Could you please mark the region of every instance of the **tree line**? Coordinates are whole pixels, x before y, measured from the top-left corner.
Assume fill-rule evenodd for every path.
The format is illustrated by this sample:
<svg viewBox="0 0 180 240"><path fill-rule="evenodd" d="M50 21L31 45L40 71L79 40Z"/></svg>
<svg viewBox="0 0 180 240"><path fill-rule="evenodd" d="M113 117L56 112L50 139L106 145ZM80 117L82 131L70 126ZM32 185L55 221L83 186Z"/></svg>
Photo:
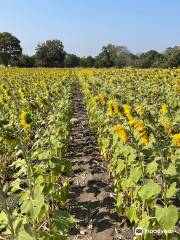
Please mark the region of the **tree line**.
<svg viewBox="0 0 180 240"><path fill-rule="evenodd" d="M56 39L46 41L37 45L35 49L35 54L31 56L22 53L22 48L20 42L18 38L7 32L2 32L0 35L0 64L6 66L31 67L65 67L69 68L78 67L87 67L104 68L115 67L119 68L126 67L149 68L157 68L155 67L165 68L180 67L180 46L170 47L166 49L162 54L154 50L150 50L139 55L131 53L126 46L116 46L112 44L108 44L107 46L103 46L101 51L98 56L94 57L90 56L86 57L79 57L74 54L67 53L64 48L62 41Z"/></svg>

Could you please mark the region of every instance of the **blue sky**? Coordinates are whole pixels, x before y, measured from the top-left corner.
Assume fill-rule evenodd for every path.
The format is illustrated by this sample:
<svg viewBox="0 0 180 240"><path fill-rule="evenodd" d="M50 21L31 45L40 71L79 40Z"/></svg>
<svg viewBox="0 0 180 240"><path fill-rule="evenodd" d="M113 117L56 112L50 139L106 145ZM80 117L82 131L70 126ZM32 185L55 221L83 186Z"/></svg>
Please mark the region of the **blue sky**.
<svg viewBox="0 0 180 240"><path fill-rule="evenodd" d="M6 31L10 32L19 38L23 47L24 53L33 54L37 44L48 39L59 39L63 41L66 51L82 56L93 55L97 55L100 51L103 45L110 43L120 45L126 45L132 52L137 53L151 49L155 49L161 51L170 46L180 45L180 0L0 0L0 32Z"/></svg>

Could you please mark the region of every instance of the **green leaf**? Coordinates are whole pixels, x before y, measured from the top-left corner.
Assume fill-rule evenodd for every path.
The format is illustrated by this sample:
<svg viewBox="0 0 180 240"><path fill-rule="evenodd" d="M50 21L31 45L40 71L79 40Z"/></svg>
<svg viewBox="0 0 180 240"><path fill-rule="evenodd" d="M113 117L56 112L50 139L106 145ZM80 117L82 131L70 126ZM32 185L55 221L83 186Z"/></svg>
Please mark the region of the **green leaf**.
<svg viewBox="0 0 180 240"><path fill-rule="evenodd" d="M141 167L136 167L132 168L132 169L130 173L130 177L129 175L130 182L137 183L141 177L142 174Z"/></svg>
<svg viewBox="0 0 180 240"><path fill-rule="evenodd" d="M149 200L153 198L161 192L161 187L156 183L152 181L149 181L148 183L141 187L140 192L139 190L139 195L142 201Z"/></svg>
<svg viewBox="0 0 180 240"><path fill-rule="evenodd" d="M33 207L33 212L32 217L34 220L37 219L38 216L41 210L41 209L44 205L44 196L42 192L43 190L43 186L40 185L40 184L43 180L43 178L40 178L36 179L36 180L34 192ZM40 177L42 177L41 175Z"/></svg>
<svg viewBox="0 0 180 240"><path fill-rule="evenodd" d="M143 228L144 229L148 229L150 222L150 218L147 214L146 212L142 215L142 219L139 221L138 226L139 227Z"/></svg>
<svg viewBox="0 0 180 240"><path fill-rule="evenodd" d="M23 203L21 207L22 212L25 213L30 214L31 218L34 220L36 220L41 210L41 209L44 205L44 196L42 192L43 190L43 186L41 186L41 182L43 181L43 177L41 175L38 179L37 177L34 188L34 198L32 199L26 199Z"/></svg>
<svg viewBox="0 0 180 240"><path fill-rule="evenodd" d="M136 185L133 190L133 197L134 199L137 198L138 193L141 187L142 186L140 186L136 184Z"/></svg>
<svg viewBox="0 0 180 240"><path fill-rule="evenodd" d="M127 216L131 223L132 223L134 220L135 224L139 221L137 214L137 208L133 206L131 207L127 207L125 211L126 212L126 216Z"/></svg>
<svg viewBox="0 0 180 240"><path fill-rule="evenodd" d="M156 161L152 161L152 162L148 164L146 169L147 173L151 174L150 175L156 172L157 170L158 165Z"/></svg>
<svg viewBox="0 0 180 240"><path fill-rule="evenodd" d="M20 186L21 180L22 179L18 178L12 182L11 185L12 187L10 191L11 194L15 192L20 189L21 189Z"/></svg>
<svg viewBox="0 0 180 240"><path fill-rule="evenodd" d="M2 224L7 224L8 223L8 219L6 215L2 210L0 213L0 220L1 224L4 223Z"/></svg>
<svg viewBox="0 0 180 240"><path fill-rule="evenodd" d="M22 213L24 213L32 215L33 211L33 205L32 200L28 199L22 202L24 203L21 205L21 209Z"/></svg>
<svg viewBox="0 0 180 240"><path fill-rule="evenodd" d="M174 229L176 223L178 220L178 212L177 208L173 205L171 205L171 206L163 208L157 208L155 212L155 217L156 215L157 220L161 227L165 230L173 230L173 227Z"/></svg>
<svg viewBox="0 0 180 240"><path fill-rule="evenodd" d="M19 201L22 202L29 199L30 194L29 189L25 189L25 190L20 192L19 197Z"/></svg>
<svg viewBox="0 0 180 240"><path fill-rule="evenodd" d="M122 178L121 181L121 186L124 192L126 192L130 186L130 179Z"/></svg>
<svg viewBox="0 0 180 240"><path fill-rule="evenodd" d="M167 169L163 170L163 173L166 175L175 176L177 174L175 165L173 165L171 164Z"/></svg>
<svg viewBox="0 0 180 240"><path fill-rule="evenodd" d="M29 224L25 224L20 230L18 235L17 240L33 240L37 239L33 236L32 230Z"/></svg>
<svg viewBox="0 0 180 240"><path fill-rule="evenodd" d="M47 214L49 209L49 205L48 204L44 204L42 208L41 209L40 214L39 212L38 219L39 221L43 219L46 215Z"/></svg>
<svg viewBox="0 0 180 240"><path fill-rule="evenodd" d="M39 160L48 159L50 157L50 153L49 152L44 150L43 152L42 150L42 152L38 154L38 158Z"/></svg>
<svg viewBox="0 0 180 240"><path fill-rule="evenodd" d="M133 163L136 159L137 157L137 153L136 152L132 150L129 156L127 157L128 163L129 164Z"/></svg>
<svg viewBox="0 0 180 240"><path fill-rule="evenodd" d="M118 164L115 170L117 176L118 173L119 174L124 170L125 166L124 160L120 160L119 159Z"/></svg>
<svg viewBox="0 0 180 240"><path fill-rule="evenodd" d="M122 195L123 194L119 193L117 195L117 205L118 211L118 215L121 215L122 211L123 199Z"/></svg>
<svg viewBox="0 0 180 240"><path fill-rule="evenodd" d="M43 175L46 171L45 165L42 163L43 164L38 164L34 166L34 173L37 175Z"/></svg>
<svg viewBox="0 0 180 240"><path fill-rule="evenodd" d="M167 190L166 195L167 199L168 198L174 197L172 196L176 193L177 189L176 186L176 182L173 182Z"/></svg>
<svg viewBox="0 0 180 240"><path fill-rule="evenodd" d="M110 142L111 141L107 138L103 138L102 141L102 145L104 149L105 147L105 149L109 146Z"/></svg>
<svg viewBox="0 0 180 240"><path fill-rule="evenodd" d="M74 218L67 213L68 212L62 211L54 211L56 212L52 212L52 229L55 231L60 231L64 232L70 228L72 227L75 222Z"/></svg>
<svg viewBox="0 0 180 240"><path fill-rule="evenodd" d="M152 199L147 202L147 206L152 209L155 208L157 203L157 199L155 198L156 199Z"/></svg>

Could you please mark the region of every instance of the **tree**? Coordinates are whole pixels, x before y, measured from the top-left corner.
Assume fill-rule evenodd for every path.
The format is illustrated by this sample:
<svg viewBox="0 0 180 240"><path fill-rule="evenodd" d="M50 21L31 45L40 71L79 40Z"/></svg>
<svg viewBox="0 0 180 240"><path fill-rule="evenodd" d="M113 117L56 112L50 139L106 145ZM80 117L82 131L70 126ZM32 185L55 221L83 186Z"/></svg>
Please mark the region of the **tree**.
<svg viewBox="0 0 180 240"><path fill-rule="evenodd" d="M68 67L69 68L70 67L71 68L79 66L80 60L80 58L73 54L66 54L65 56L64 63L64 67Z"/></svg>
<svg viewBox="0 0 180 240"><path fill-rule="evenodd" d="M36 65L36 61L35 56L30 56L23 54L22 54L19 59L17 65L19 67L28 67L26 68L31 67L35 67Z"/></svg>
<svg viewBox="0 0 180 240"><path fill-rule="evenodd" d="M113 61L112 57L113 53L113 45L111 44L106 45L108 46L103 46L102 49L101 53L96 57L96 61L95 66L98 67L112 67L113 65Z"/></svg>
<svg viewBox="0 0 180 240"><path fill-rule="evenodd" d="M0 56L2 63L6 66L7 66L13 62L17 61L19 57L22 53L22 49L20 45L20 41L14 36L11 34L7 32L4 32L0 33Z"/></svg>
<svg viewBox="0 0 180 240"><path fill-rule="evenodd" d="M172 48L171 47L166 49L165 53L164 54L163 68L164 67L179 67L180 65L180 46L176 46Z"/></svg>
<svg viewBox="0 0 180 240"><path fill-rule="evenodd" d="M139 57L138 61L137 62L137 67L147 68L156 67L160 66L161 63L163 58L163 55L158 52L154 50L149 50L151 51L148 51L144 53L142 53Z"/></svg>
<svg viewBox="0 0 180 240"><path fill-rule="evenodd" d="M83 67L87 67L88 68L89 67L90 68L94 67L95 63L95 59L91 56L87 56L89 57L84 57L80 59L80 66Z"/></svg>
<svg viewBox="0 0 180 240"><path fill-rule="evenodd" d="M132 58L133 54L128 50L126 46L116 46L112 44L108 44L108 45L103 47L102 50L102 52L97 56L96 61L96 66L99 67L124 67L128 66L132 64Z"/></svg>
<svg viewBox="0 0 180 240"><path fill-rule="evenodd" d="M62 67L64 62L65 54L63 43L59 40L48 40L45 42L37 45L36 52L37 63L39 66L48 67Z"/></svg>

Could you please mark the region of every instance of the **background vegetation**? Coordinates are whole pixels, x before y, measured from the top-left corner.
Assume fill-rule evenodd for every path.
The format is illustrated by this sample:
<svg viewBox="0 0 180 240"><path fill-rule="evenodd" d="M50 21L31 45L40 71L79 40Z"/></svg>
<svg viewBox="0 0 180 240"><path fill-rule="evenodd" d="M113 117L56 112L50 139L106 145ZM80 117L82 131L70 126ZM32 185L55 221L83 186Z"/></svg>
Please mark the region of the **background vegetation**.
<svg viewBox="0 0 180 240"><path fill-rule="evenodd" d="M64 48L62 41L56 39L54 40L48 40L40 44L38 44L35 50L35 54L32 56L27 55L22 53L22 48L19 41L16 37L9 33L5 32L0 33L0 64L7 66L30 67L89 67L104 68L115 67L120 68L125 67L148 68L157 68L155 67L165 68L180 67L180 46L170 47L166 49L162 54L154 50L150 50L139 55L131 53L126 46L116 46L112 44L108 44L107 46L103 46L101 51L98 56L94 57L90 56L84 57L79 57L74 54L67 53Z"/></svg>

